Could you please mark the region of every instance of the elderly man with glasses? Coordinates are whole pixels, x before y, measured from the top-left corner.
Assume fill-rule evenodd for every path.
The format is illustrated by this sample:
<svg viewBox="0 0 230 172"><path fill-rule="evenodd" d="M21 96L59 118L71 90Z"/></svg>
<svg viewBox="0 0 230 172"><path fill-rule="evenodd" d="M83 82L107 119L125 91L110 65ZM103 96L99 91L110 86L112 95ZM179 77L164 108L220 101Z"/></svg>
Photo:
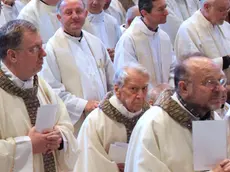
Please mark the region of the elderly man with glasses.
<svg viewBox="0 0 230 172"><path fill-rule="evenodd" d="M216 120L221 118L213 110L219 109L222 104L222 98L226 90L226 78L224 72L210 59L203 57L191 57L178 65L175 69L175 91L174 95L170 89L163 92L158 99L154 106L147 111L139 120L134 129L131 136L129 147L126 159L126 167L125 172L141 172L145 171L170 172L194 172L193 165L192 136L192 121L203 120ZM217 163L216 167L212 169L212 172L230 172L230 160L224 159Z"/></svg>
<svg viewBox="0 0 230 172"><path fill-rule="evenodd" d="M65 106L61 100L44 80L36 75L41 70L43 62L43 58L46 54L42 47L42 41L37 29L32 23L24 20L13 20L0 28L0 59L1 61L0 74L0 147L1 151L0 156L0 161L1 171L7 172L10 171L23 171L56 172L61 170L66 171L72 171L75 163L76 155L75 138L73 134L73 128L67 111ZM37 128L35 124L39 107L49 105L57 106L56 116L54 118L55 125L38 132ZM47 120L51 114L47 112L43 114Z"/></svg>
<svg viewBox="0 0 230 172"><path fill-rule="evenodd" d="M228 14L230 7L230 0L203 0L201 9L197 11L187 20L181 25L178 31L175 42L174 46L177 57L180 61L185 59L185 54L191 53L200 52L204 54L215 61L224 71L228 79L228 86L230 83L230 71L229 67L230 63L230 33L229 35L230 25L225 20ZM229 93L229 87L228 90Z"/></svg>

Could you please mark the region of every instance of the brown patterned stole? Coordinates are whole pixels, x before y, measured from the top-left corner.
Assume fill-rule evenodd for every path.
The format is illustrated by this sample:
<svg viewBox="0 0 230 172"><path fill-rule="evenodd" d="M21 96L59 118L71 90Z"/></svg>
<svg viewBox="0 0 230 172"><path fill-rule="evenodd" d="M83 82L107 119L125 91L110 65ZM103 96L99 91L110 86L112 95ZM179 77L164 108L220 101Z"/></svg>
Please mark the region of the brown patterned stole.
<svg viewBox="0 0 230 172"><path fill-rule="evenodd" d="M196 121L198 119L194 117L187 111L183 108L174 100L173 100L171 96L172 96L174 92L172 89L168 89L161 93L156 102L154 105L159 106L165 111L168 113L171 118L172 118L183 127L184 127L192 131L192 121ZM211 120L214 118L211 116L206 120Z"/></svg>
<svg viewBox="0 0 230 172"><path fill-rule="evenodd" d="M22 98L26 107L30 118L31 124L33 126L35 125L38 107L40 107L40 105L39 100L37 96L38 88L38 78L36 74L34 77L34 87L30 89L22 89L16 86L4 73L0 68L0 88L1 88L8 93L15 96L20 97ZM56 169L54 157L53 153L49 153L51 154L43 154L44 170L44 172L56 172Z"/></svg>
<svg viewBox="0 0 230 172"><path fill-rule="evenodd" d="M119 0L119 1L122 5L123 7L126 11L131 7L135 5L133 1L134 0Z"/></svg>
<svg viewBox="0 0 230 172"><path fill-rule="evenodd" d="M129 118L123 115L113 106L111 104L109 101L109 99L113 96L113 92L109 92L106 96L106 98L100 103L99 107L104 113L106 115L111 119L120 123L124 124L126 128L127 134L127 143L129 143L130 137L133 130L136 124L139 119L144 113L146 111L150 108L149 104L147 103L145 103L142 109L141 115L140 113L139 115L132 117L134 118Z"/></svg>

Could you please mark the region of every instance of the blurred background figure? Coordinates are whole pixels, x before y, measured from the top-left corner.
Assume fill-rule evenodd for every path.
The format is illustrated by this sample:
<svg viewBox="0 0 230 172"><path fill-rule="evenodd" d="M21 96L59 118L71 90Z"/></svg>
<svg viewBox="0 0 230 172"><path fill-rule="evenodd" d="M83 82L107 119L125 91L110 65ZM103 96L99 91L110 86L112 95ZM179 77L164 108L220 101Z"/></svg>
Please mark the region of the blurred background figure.
<svg viewBox="0 0 230 172"><path fill-rule="evenodd" d="M161 83L163 84L159 84L154 87L148 91L148 100L150 105L153 105L156 101L159 96L165 89L169 89L173 87L170 87L170 85L166 83Z"/></svg>
<svg viewBox="0 0 230 172"><path fill-rule="evenodd" d="M106 2L104 6L104 11L112 16L117 19L118 24L121 25L124 23L125 23L125 19L126 11L123 7L121 3L117 0L106 0Z"/></svg>
<svg viewBox="0 0 230 172"><path fill-rule="evenodd" d="M133 20L136 16L140 16L141 15L139 11L139 9L137 5L131 7L127 10L125 23L120 26L122 34L124 33L126 29L130 26Z"/></svg>

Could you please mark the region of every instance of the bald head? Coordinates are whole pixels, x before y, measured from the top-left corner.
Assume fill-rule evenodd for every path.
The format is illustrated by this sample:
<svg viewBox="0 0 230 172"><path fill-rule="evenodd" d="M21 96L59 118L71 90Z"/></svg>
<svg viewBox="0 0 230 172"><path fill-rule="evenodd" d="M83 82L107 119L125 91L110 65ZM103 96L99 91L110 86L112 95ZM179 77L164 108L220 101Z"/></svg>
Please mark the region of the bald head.
<svg viewBox="0 0 230 172"><path fill-rule="evenodd" d="M76 2L82 4L82 7L85 8L85 4L84 4L83 0L60 0L57 5L57 13L60 14L62 13L62 10L63 6L64 6L69 3L73 3Z"/></svg>
<svg viewBox="0 0 230 172"><path fill-rule="evenodd" d="M133 20L136 16L140 16L140 14L138 6L137 5L132 7L131 7L127 10L126 17L126 28L128 28L132 22Z"/></svg>
<svg viewBox="0 0 230 172"><path fill-rule="evenodd" d="M217 72L223 73L223 72L220 67L216 64L210 59L206 57L202 57L198 56L200 57L190 57L182 62L176 67L174 72L175 74L175 79L174 77L176 91L178 88L178 84L180 81L189 80L192 76L192 78L201 77L205 77L210 75L214 75L216 71Z"/></svg>

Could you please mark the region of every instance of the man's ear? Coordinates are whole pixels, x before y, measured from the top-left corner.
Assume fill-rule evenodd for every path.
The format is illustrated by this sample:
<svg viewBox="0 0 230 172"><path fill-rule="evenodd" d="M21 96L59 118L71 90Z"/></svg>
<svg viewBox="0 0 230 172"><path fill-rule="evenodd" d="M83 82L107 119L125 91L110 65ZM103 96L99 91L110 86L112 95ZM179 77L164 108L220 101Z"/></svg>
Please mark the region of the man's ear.
<svg viewBox="0 0 230 172"><path fill-rule="evenodd" d="M58 14L56 15L58 20L61 22L61 16L62 15Z"/></svg>
<svg viewBox="0 0 230 172"><path fill-rule="evenodd" d="M178 90L181 96L183 97L187 97L189 93L188 86L188 84L184 81L179 81L178 86Z"/></svg>
<svg viewBox="0 0 230 172"><path fill-rule="evenodd" d="M140 12L140 14L144 17L149 13L145 10L143 8Z"/></svg>
<svg viewBox="0 0 230 172"><path fill-rule="evenodd" d="M6 57L7 55L6 59L7 57L8 59L11 63L16 63L17 61L16 51L11 49L9 49L8 48L7 53Z"/></svg>

